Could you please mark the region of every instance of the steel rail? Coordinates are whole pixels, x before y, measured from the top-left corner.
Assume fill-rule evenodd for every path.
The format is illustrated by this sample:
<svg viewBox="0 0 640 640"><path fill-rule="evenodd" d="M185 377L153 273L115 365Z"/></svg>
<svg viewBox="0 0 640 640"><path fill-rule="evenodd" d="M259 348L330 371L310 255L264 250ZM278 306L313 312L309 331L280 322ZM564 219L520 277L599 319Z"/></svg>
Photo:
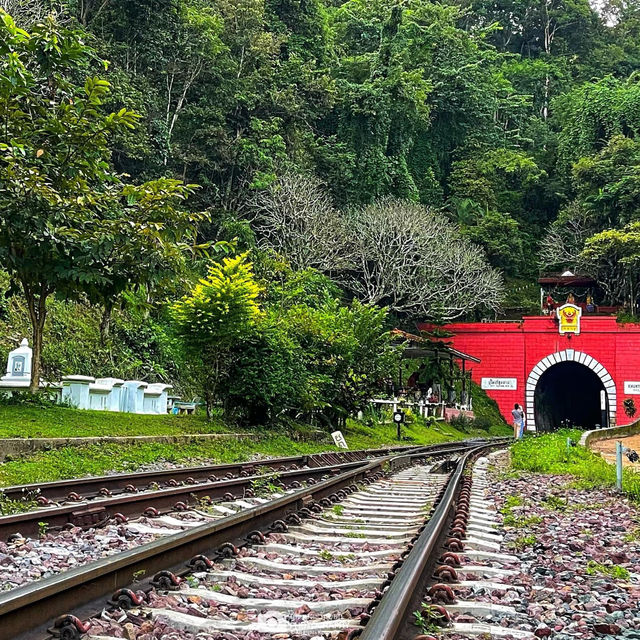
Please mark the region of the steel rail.
<svg viewBox="0 0 640 640"><path fill-rule="evenodd" d="M99 600L132 583L138 571L150 576L158 571L182 566L185 561L200 554L212 554L223 544L229 542L236 544L252 531L268 528L275 520L280 520L350 484L359 482L375 472L382 471L382 465L392 457L384 457L277 500L151 543L25 586L0 595L0 640L10 640L46 637L45 628L58 614L73 611L75 616L79 607L87 607L92 612L98 612L105 602L98 602L92 607L90 603ZM144 588L144 583L135 586Z"/></svg>
<svg viewBox="0 0 640 640"><path fill-rule="evenodd" d="M161 489L139 493L125 493L112 497L106 497L84 502L71 503L0 517L0 540L6 539L17 532L24 536L36 535L39 530L38 522L46 522L48 532L62 529L67 526L79 526L85 528L98 526L116 514L128 517L142 515L147 507L153 507L160 512L173 511L180 502L186 506L190 503L194 504L199 499L207 498L220 500L226 496L229 501L245 497L253 482L269 477L264 475L251 476ZM285 489L297 482L314 481L325 476L357 468L366 464L367 460L359 462L352 462L326 467L307 468L283 472L277 475L277 482L282 484Z"/></svg>
<svg viewBox="0 0 640 640"><path fill-rule="evenodd" d="M445 491L428 522L374 610L362 633L358 636L359 640L397 640L403 636L401 632L411 618L413 604L424 592L424 586L429 577L427 571L433 561L440 542L446 532L450 514L455 502L455 497L461 483L466 465L470 458L478 452L500 443L492 443L479 446L464 453L459 459Z"/></svg>
<svg viewBox="0 0 640 640"><path fill-rule="evenodd" d="M143 472L125 473L11 486L0 488L1 492L9 499L19 499L27 495L40 495L50 500L55 501L66 498L71 490L85 497L91 497L99 494L101 488L113 491L125 491L128 484L138 488L154 483L161 484L174 480L178 482L193 479L203 481L212 476L221 480L246 473L253 476L256 469L269 468L279 472L305 466L311 468L358 461L363 459L416 449L416 445L404 445L385 448L328 452L298 456L271 458L243 462L180 468Z"/></svg>
<svg viewBox="0 0 640 640"><path fill-rule="evenodd" d="M283 520L300 510L370 477L379 477L388 464L391 471L403 468L413 461L450 453L467 453L470 443L458 443L457 449L448 446L443 449L384 456L270 502L139 547L0 594L0 640L31 640L47 637L46 628L58 614L71 612L84 618L100 612L104 605L104 598L119 589L132 584L141 571L148 577L161 570L184 571L184 563L195 556L202 554L214 554L225 543L242 544L248 534L257 530L268 531L275 521ZM148 587L150 579L136 584L135 589Z"/></svg>
<svg viewBox="0 0 640 640"><path fill-rule="evenodd" d="M245 497L255 481L266 476L252 474L229 479L223 479L141 492L124 492L111 497L103 496L88 500L81 500L11 515L0 516L0 540L4 540L16 533L26 536L36 535L40 529L39 523L46 522L48 531L58 530L66 526L79 526L85 528L101 525L117 513L127 517L142 515L147 507L152 507L160 511L172 511L178 503L188 504L203 498L218 500L225 498L234 499ZM277 473L277 481L287 489L302 481L316 481L326 475L333 474L363 465L367 462L366 458L359 461L322 466L291 469ZM442 446L413 447L404 453L415 453L435 451L443 452L452 447L471 446L467 440L456 443L446 443ZM373 450L377 455L381 450Z"/></svg>

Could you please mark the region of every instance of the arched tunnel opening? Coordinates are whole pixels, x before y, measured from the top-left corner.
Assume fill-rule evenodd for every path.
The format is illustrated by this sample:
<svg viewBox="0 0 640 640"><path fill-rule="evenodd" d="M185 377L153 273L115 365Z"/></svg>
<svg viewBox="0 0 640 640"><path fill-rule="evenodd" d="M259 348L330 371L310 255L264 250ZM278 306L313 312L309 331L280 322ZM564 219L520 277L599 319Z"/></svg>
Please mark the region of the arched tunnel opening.
<svg viewBox="0 0 640 640"><path fill-rule="evenodd" d="M601 380L590 368L577 362L566 361L553 365L540 376L535 390L534 403L536 430L541 431L551 431L566 426L574 426L585 429L593 429L597 425L606 426L608 411L605 392L605 411L601 407L601 392L604 392L604 386Z"/></svg>

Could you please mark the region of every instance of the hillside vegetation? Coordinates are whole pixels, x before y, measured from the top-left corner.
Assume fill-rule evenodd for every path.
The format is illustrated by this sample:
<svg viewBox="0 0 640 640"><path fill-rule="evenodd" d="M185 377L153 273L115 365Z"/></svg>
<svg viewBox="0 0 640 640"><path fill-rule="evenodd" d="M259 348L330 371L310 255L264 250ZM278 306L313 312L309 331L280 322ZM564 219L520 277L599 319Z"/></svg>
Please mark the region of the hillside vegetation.
<svg viewBox="0 0 640 640"><path fill-rule="evenodd" d="M416 321L475 320L536 307L538 270L580 269L596 277L599 301L636 311L640 288L640 189L636 174L640 163L639 2L589 4L588 0L492 3L485 0L409 1L315 0L6 0L0 13L0 171L0 261L1 265L0 347L8 350L27 334L34 349L31 389L36 392L40 376L52 379L71 373L169 381L183 397L200 396L210 417L220 408L225 424L256 426L306 423L323 430L343 426L395 377L400 352L388 334L395 325L413 330Z"/></svg>

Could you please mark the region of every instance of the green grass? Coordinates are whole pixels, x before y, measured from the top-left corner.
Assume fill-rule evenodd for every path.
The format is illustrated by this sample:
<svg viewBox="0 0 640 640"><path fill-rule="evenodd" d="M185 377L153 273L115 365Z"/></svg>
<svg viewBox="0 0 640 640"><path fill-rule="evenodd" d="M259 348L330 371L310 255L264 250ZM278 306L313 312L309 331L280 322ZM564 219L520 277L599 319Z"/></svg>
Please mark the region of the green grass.
<svg viewBox="0 0 640 640"><path fill-rule="evenodd" d="M228 431L247 431L241 428L228 428L219 417L207 422L205 415L146 415L74 409L61 406L11 405L0 404L0 438L56 438L101 436L174 435L200 433L216 433ZM370 426L356 421L349 421L350 448L383 446L396 440L396 428L394 424L381 425L372 433ZM439 423L434 427L429 427L429 435L425 441L425 421L417 420L412 424L403 425L402 435L419 444L446 441L460 436L460 432L445 423ZM508 435L509 429L502 420L496 419L489 431L474 430L466 437L493 435Z"/></svg>
<svg viewBox="0 0 640 640"><path fill-rule="evenodd" d="M290 424L285 428L228 429L219 419L208 423L203 416L154 416L85 411L55 406L36 407L28 405L8 406L0 405L0 437L42 437L172 435L234 431L251 432L250 436L199 443L178 444L142 443L131 445L104 443L82 447L66 447L39 452L0 464L0 486L41 482L117 472L134 471L145 465L161 460L184 464L197 464L204 461L214 464L247 460L256 455L271 457L314 453L336 449L328 435L320 433L307 425ZM398 442L396 426L390 423L348 421L345 436L350 449L381 448L390 445L425 445L490 435L508 435L512 430L502 422L486 431L477 429L463 432L444 422L429 423L419 418L414 418L402 427L402 441Z"/></svg>
<svg viewBox="0 0 640 640"><path fill-rule="evenodd" d="M524 506L524 499L519 495L509 495L506 499L503 507L503 511L512 509L515 507Z"/></svg>
<svg viewBox="0 0 640 640"><path fill-rule="evenodd" d="M284 436L277 435L265 438L235 438L205 443L171 444L147 443L132 445L105 443L83 447L67 447L35 453L0 465L0 486L57 480L92 475L101 475L111 471L121 472L134 471L143 465L162 460L178 463L196 463L207 460L217 463L227 463L247 460L256 454L274 457L285 455L307 454L334 448L316 443L297 442Z"/></svg>
<svg viewBox="0 0 640 640"><path fill-rule="evenodd" d="M160 460L193 465L206 460L212 463L223 463L247 460L256 455L273 457L313 453L338 449L331 443L302 441L291 426L288 434L276 431L257 431L253 437L224 439L211 442L179 444L143 443L132 445L105 443L82 447L66 447L37 453L0 464L0 486L50 481L92 475L101 475L111 471L122 472L138 470L141 466ZM355 422L350 422L344 435L351 449L374 448L397 444L395 427L391 425L364 426ZM414 424L403 430L403 435L412 437L401 444L428 444L468 438L473 436L454 430L448 425L439 426L437 430Z"/></svg>
<svg viewBox="0 0 640 640"><path fill-rule="evenodd" d="M213 433L227 430L221 421L207 421L204 416L196 415L145 415L74 409L61 406L22 406L0 405L0 438L42 438L96 436L172 435L195 433Z"/></svg>
<svg viewBox="0 0 640 640"><path fill-rule="evenodd" d="M566 448L567 437L578 442L582 433L577 430L561 430L554 433L542 435L534 438L526 438L515 443L511 450L511 463L513 468L531 472L562 475L568 474L577 477L573 485L579 488L614 487L616 483L616 474L615 465L610 464L598 455L583 447L577 446ZM640 474L627 467L623 469L623 491L635 500L640 500ZM552 508L566 508L566 503L548 505Z"/></svg>
<svg viewBox="0 0 640 640"><path fill-rule="evenodd" d="M509 543L510 547L518 551L522 551L526 548L532 546L536 544L537 540L536 536L531 534L518 537L513 542Z"/></svg>
<svg viewBox="0 0 640 640"><path fill-rule="evenodd" d="M430 444L468 438L494 436L503 436L512 434L512 428L499 423L488 430L471 430L467 432L461 432L446 422L438 422L433 425L425 423L422 419L415 417L413 422L402 425L401 430L401 435L405 444ZM385 446L390 443L398 443L397 436L397 428L395 424L370 424L349 420L346 435L349 447L355 449Z"/></svg>
<svg viewBox="0 0 640 640"><path fill-rule="evenodd" d="M504 526L516 528L525 528L539 524L542 522L542 518L538 516L526 516L518 513L514 513L514 509L525 505L525 503L523 498L519 495L508 495L504 504L500 511L504 516L503 521Z"/></svg>
<svg viewBox="0 0 640 640"><path fill-rule="evenodd" d="M491 398L487 394L478 384L472 381L471 390L471 394L473 402L473 410L476 418L481 419L492 425L496 425L496 428L502 429L506 428L505 434L513 433L513 427L507 424L501 414L497 402Z"/></svg>
<svg viewBox="0 0 640 640"><path fill-rule="evenodd" d="M539 516L517 516L510 513L504 517L503 521L503 525L507 527L520 528L526 528L540 524L543 520L543 518Z"/></svg>
<svg viewBox="0 0 640 640"><path fill-rule="evenodd" d="M599 574L605 575L615 579L628 580L630 576L629 571L625 568L615 564L609 565L605 565L589 559L586 569L586 573L593 576Z"/></svg>

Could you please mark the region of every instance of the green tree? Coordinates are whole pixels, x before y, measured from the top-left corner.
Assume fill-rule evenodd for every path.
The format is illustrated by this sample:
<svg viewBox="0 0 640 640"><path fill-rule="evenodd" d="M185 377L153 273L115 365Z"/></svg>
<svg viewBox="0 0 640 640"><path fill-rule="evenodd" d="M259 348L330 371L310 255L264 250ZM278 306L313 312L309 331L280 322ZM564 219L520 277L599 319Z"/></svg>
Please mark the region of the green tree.
<svg viewBox="0 0 640 640"><path fill-rule="evenodd" d="M521 151L506 149L497 149L475 154L454 164L449 181L451 206L455 209L457 202L461 200L470 200L478 204L481 210L492 210L512 216L526 228L531 229L536 224L529 206L539 184L545 177L545 172L540 169L534 159Z"/></svg>
<svg viewBox="0 0 640 640"><path fill-rule="evenodd" d="M554 103L561 129L558 136L559 170L568 172L572 165L581 158L593 155L599 151L615 136L636 137L640 131L640 75L634 73L629 78L622 80L608 76L595 82L585 83L560 98Z"/></svg>
<svg viewBox="0 0 640 640"><path fill-rule="evenodd" d="M221 263L211 264L206 278L200 280L190 293L172 305L171 310L177 333L193 361L204 395L208 417L210 417L213 404L220 396L219 383L230 368L229 356L235 342L252 334L262 313L257 301L261 290L254 277L252 264L248 262L246 253L233 258L224 258Z"/></svg>
<svg viewBox="0 0 640 640"><path fill-rule="evenodd" d="M525 259L530 253L527 247L527 256L525 256L525 248L518 224L509 214L503 214L489 210L482 215L473 226L463 227L462 234L484 248L490 263L511 276L521 272Z"/></svg>
<svg viewBox="0 0 640 640"><path fill-rule="evenodd" d="M31 390L37 390L40 378L43 331L47 315L47 301L51 295L74 296L80 292L118 285L117 266L110 274L105 266L114 264L131 250L131 245L148 246L158 266L173 249L173 241L192 224L191 217L173 205L188 196L192 189L175 180L161 180L136 186L125 183L110 165L109 137L115 132L134 127L138 118L134 112L123 108L116 113L103 114L103 102L109 90L109 82L88 74L96 56L83 42L81 34L59 27L52 18L35 26L31 34L18 28L7 13L0 12L0 115L3 125L0 131L0 158L4 178L0 183L0 256L5 267L24 294L33 330L33 360ZM84 84L76 81L86 76Z"/></svg>
<svg viewBox="0 0 640 640"><path fill-rule="evenodd" d="M594 231L619 226L638 219L640 211L640 141L619 135L612 138L601 151L591 156L583 157L573 165L573 175L577 196L577 200L590 215L590 223Z"/></svg>
<svg viewBox="0 0 640 640"><path fill-rule="evenodd" d="M598 280L608 294L612 304L624 304L628 301L631 314L636 314L640 289L640 222L634 222L621 229L612 229L600 232L587 240L583 251L580 257L584 265Z"/></svg>
<svg viewBox="0 0 640 640"><path fill-rule="evenodd" d="M265 425L279 422L288 417L295 418L314 403L310 393L309 376L305 359L306 355L289 331L289 326L269 312L254 332L235 342L231 348L229 356L229 366L222 384L225 414L237 420L254 425Z"/></svg>
<svg viewBox="0 0 640 640"><path fill-rule="evenodd" d="M370 203L378 197L391 194L399 198L439 204L452 159L462 147L484 141L496 141L505 135L497 114L504 105L504 98L511 93L508 80L497 76L493 64L500 56L484 43L484 33L469 33L457 26L462 14L460 7L412 0L400 6L378 1L348 0L332 12L330 21L340 59L335 71L337 100L330 116L321 122L325 143L317 152L318 164L340 203Z"/></svg>
<svg viewBox="0 0 640 640"><path fill-rule="evenodd" d="M303 350L308 382L307 403L302 407L311 420L320 419L327 426L344 425L347 417L357 410L363 408L376 390L397 371L398 351L390 343L391 337L386 324L386 310L355 301L347 307L336 300L329 300L318 306L296 305L289 309L283 319L290 333Z"/></svg>

